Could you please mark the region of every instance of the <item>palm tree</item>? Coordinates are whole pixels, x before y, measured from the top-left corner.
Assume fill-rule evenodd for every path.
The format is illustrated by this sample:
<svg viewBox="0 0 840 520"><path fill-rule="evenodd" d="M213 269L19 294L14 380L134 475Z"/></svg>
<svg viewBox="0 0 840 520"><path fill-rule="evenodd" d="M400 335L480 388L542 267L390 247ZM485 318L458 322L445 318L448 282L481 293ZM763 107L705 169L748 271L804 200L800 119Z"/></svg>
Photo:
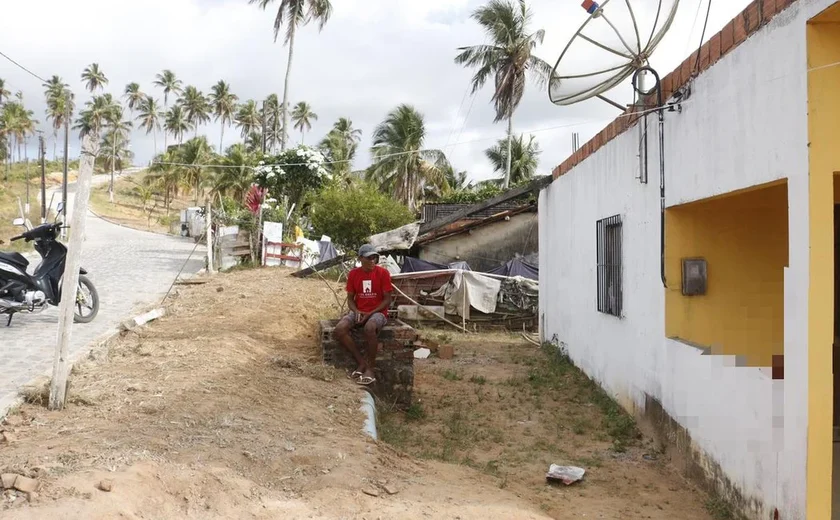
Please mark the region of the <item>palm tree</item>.
<svg viewBox="0 0 840 520"><path fill-rule="evenodd" d="M173 71L167 69L156 75L156 78L153 84L163 89L164 95L164 112L168 112L168 97L170 93L180 94L182 90L182 81L178 79ZM165 133L165 149L167 146L167 133Z"/></svg>
<svg viewBox="0 0 840 520"><path fill-rule="evenodd" d="M139 107L146 98L146 96L140 89L140 84L133 82L127 85L124 91L124 97L130 112L130 119L134 120L133 111Z"/></svg>
<svg viewBox="0 0 840 520"><path fill-rule="evenodd" d="M54 75L44 84L46 101L47 107L46 112L48 120L52 119L52 125L54 137L54 159L57 160L57 152L58 132L65 123L71 117L74 106L73 94L69 90L69 85L65 83L59 76Z"/></svg>
<svg viewBox="0 0 840 520"><path fill-rule="evenodd" d="M472 92L474 93L483 86L492 74L496 88L492 97L496 112L495 122L507 119L508 159L512 156L510 152L513 140L512 123L513 115L521 100L525 89L526 73L530 73L532 79L538 86L544 84L551 73L551 65L533 54L533 50L543 42L545 33L542 29L530 33L528 28L532 15L524 0L491 0L488 4L477 9L472 16L483 28L491 43L486 45L459 48L460 53L455 57L455 62L477 70L472 80ZM505 171L504 187L509 187L511 166L509 161Z"/></svg>
<svg viewBox="0 0 840 520"><path fill-rule="evenodd" d="M388 114L385 120L376 127L373 136L373 145L371 149L374 164L368 169L367 178L379 185L382 191L390 193L407 205L411 211L415 211L421 194L430 186L439 188L444 182L444 171L449 163L441 150L424 150L425 131L424 118L414 107L403 104Z"/></svg>
<svg viewBox="0 0 840 520"><path fill-rule="evenodd" d="M305 132L311 129L313 121L317 121L318 117L317 114L312 111L312 107L306 102L302 101L296 105L291 115L294 123L294 128L302 132L302 139L301 143L303 144L305 137Z"/></svg>
<svg viewBox="0 0 840 520"><path fill-rule="evenodd" d="M344 178L348 177L352 170L352 162L355 157L362 134L361 130L353 128L352 121L346 118L341 118L335 122L333 127L321 142L319 147L328 157L331 164L331 168L333 175Z"/></svg>
<svg viewBox="0 0 840 520"><path fill-rule="evenodd" d="M239 106L234 120L236 126L240 131L242 137L246 138L251 134L258 130L261 126L261 117L255 100L249 100Z"/></svg>
<svg viewBox="0 0 840 520"><path fill-rule="evenodd" d="M191 127L183 109L180 105L175 105L166 113L164 125L165 135L170 132L180 145L183 141L183 136Z"/></svg>
<svg viewBox="0 0 840 520"><path fill-rule="evenodd" d="M119 155L117 151L117 145L127 146L128 135L132 127L132 121L123 121L124 109L117 101L111 99L110 108L106 111L105 120L107 122L111 136L109 141L112 147L110 155L111 170L109 190L110 203L114 203L116 161ZM111 97L107 93L105 97Z"/></svg>
<svg viewBox="0 0 840 520"><path fill-rule="evenodd" d="M0 107L7 101L11 95L10 91L6 89L5 83L4 79L0 78Z"/></svg>
<svg viewBox="0 0 840 520"><path fill-rule="evenodd" d="M446 183L446 185L443 191L446 192L456 191L468 189L472 183L468 179L468 171L456 171L451 165L444 170L444 176Z"/></svg>
<svg viewBox="0 0 840 520"><path fill-rule="evenodd" d="M157 154L157 147L156 136L157 132L161 127L161 119L163 114L160 110L158 101L151 96L147 96L139 105L139 113L137 117L139 121L139 128L146 130L146 134L153 133L154 149L155 156Z"/></svg>
<svg viewBox="0 0 840 520"><path fill-rule="evenodd" d="M270 94L266 99L263 105L263 110L266 122L266 138L267 144L273 151L276 150L276 145L281 143L287 137L283 129L283 109L276 94Z"/></svg>
<svg viewBox="0 0 840 520"><path fill-rule="evenodd" d="M105 124L108 111L112 109L113 100L111 96L107 94L100 96L95 96L85 104L85 108L79 112L79 116L73 128L80 130L80 137L90 134L94 134L98 137L102 128Z"/></svg>
<svg viewBox="0 0 840 520"><path fill-rule="evenodd" d="M177 156L178 150L171 150L155 156L149 169L149 174L144 178L144 182L150 185L159 185L164 191L164 205L168 216L170 214L171 198L178 194L178 189L181 184L180 171L172 164L179 162Z"/></svg>
<svg viewBox="0 0 840 520"><path fill-rule="evenodd" d="M186 119L192 126L195 132L194 137L197 137L198 127L202 124L209 122L211 107L207 99L200 90L193 86L187 86L178 102L183 108Z"/></svg>
<svg viewBox="0 0 840 520"><path fill-rule="evenodd" d="M129 141L126 133L122 130L116 130L110 129L104 135L101 142L100 147L101 152L99 156L105 164L110 164L121 172L127 164L129 165L135 154L130 150Z"/></svg>
<svg viewBox="0 0 840 520"><path fill-rule="evenodd" d="M98 63L94 63L84 69L84 70L81 76L82 81L86 83L86 88L92 93L98 89L102 89L108 84L108 80L104 73L101 70Z"/></svg>
<svg viewBox="0 0 840 520"><path fill-rule="evenodd" d="M232 196L237 200L244 202L245 196L253 182L253 172L252 167L256 165L255 155L249 153L243 143L237 143L228 148L225 155L219 159L220 168L215 169L215 175L213 179L213 192Z"/></svg>
<svg viewBox="0 0 840 520"><path fill-rule="evenodd" d="M195 202L198 206L202 182L204 179L204 168L213 158L213 151L212 147L208 142L206 136L192 138L177 149L176 160L177 164L176 169L180 171L180 176L184 183L195 187Z"/></svg>
<svg viewBox="0 0 840 520"><path fill-rule="evenodd" d="M506 140L501 140L494 146L485 151L485 155L492 162L495 172L501 173L501 177L493 180L498 184L503 185L506 178L513 185L533 178L538 166L538 159L541 152L538 144L533 136L529 136L528 143L524 141L523 134L513 138L512 145L509 149ZM510 170L509 176L504 175L508 166ZM510 160L508 162L508 153L510 149Z"/></svg>
<svg viewBox="0 0 840 520"><path fill-rule="evenodd" d="M216 121L221 121L220 151L223 150L224 135L225 127L230 125L233 120L236 104L238 100L238 96L232 93L230 89L230 85L224 81L222 79L212 87L210 97L212 110Z"/></svg>
<svg viewBox="0 0 840 520"><path fill-rule="evenodd" d="M288 127L288 113L286 109L289 105L289 87L294 51L295 36L298 26L303 26L311 22L317 22L321 31L332 14L332 6L330 0L277 0L278 8L274 24L274 39L276 43L282 26L286 24L286 34L284 42L289 46L289 52L285 79L282 105L283 109L283 127L284 134L281 143L281 150L285 150L286 146L285 131ZM256 4L264 10L276 0L249 0L249 4Z"/></svg>

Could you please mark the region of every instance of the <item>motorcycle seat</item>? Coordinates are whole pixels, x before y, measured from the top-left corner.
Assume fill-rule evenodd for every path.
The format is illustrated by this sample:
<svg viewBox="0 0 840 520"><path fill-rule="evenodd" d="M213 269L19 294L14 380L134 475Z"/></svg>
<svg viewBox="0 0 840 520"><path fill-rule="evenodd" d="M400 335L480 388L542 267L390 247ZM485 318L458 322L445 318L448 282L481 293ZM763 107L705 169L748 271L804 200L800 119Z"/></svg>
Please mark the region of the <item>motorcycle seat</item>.
<svg viewBox="0 0 840 520"><path fill-rule="evenodd" d="M21 254L16 252L12 252L8 253L0 252L0 262L5 262L12 265L20 268L24 270L29 266L29 261Z"/></svg>

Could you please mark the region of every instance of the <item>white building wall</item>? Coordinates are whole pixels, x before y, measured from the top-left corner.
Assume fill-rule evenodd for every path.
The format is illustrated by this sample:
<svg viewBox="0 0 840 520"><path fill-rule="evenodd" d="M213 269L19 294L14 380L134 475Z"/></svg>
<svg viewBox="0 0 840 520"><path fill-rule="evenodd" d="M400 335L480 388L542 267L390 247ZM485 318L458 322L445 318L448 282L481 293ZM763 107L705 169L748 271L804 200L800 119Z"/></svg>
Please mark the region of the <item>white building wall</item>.
<svg viewBox="0 0 840 520"><path fill-rule="evenodd" d="M541 313L543 339L562 342L575 362L628 408L644 409L646 395L658 400L668 414L689 432L696 447L747 500L763 507L753 515L766 520L777 507L783 519L804 519L807 441L808 190L806 22L836 0L800 0L697 78L681 113L666 113L666 199L668 207L788 177L790 255L785 277L785 381L773 381L767 369L735 367L733 357L703 355L699 349L664 338L664 291L660 278L658 138L654 116L650 117L649 184L639 183L638 147L641 124L620 135L542 191L539 202ZM623 257L624 317L619 319L597 312L596 221L620 213L623 221Z"/></svg>

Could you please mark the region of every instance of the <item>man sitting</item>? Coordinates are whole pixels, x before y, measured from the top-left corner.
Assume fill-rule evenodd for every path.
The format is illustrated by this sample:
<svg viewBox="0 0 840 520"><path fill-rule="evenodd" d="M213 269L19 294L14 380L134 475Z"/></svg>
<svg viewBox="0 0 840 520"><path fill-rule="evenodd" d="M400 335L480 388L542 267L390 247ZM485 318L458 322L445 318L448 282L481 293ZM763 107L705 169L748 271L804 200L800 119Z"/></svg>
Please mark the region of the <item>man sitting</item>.
<svg viewBox="0 0 840 520"><path fill-rule="evenodd" d="M378 265L379 256L373 245L365 244L358 250L361 266L350 271L346 287L349 312L339 322L334 331L335 337L343 347L353 355L358 366L351 376L359 385L370 385L376 381L374 371L378 345L378 334L388 321L388 310L392 301L392 291L391 276L388 270ZM363 327L367 346L365 359L355 344L350 332L353 327Z"/></svg>

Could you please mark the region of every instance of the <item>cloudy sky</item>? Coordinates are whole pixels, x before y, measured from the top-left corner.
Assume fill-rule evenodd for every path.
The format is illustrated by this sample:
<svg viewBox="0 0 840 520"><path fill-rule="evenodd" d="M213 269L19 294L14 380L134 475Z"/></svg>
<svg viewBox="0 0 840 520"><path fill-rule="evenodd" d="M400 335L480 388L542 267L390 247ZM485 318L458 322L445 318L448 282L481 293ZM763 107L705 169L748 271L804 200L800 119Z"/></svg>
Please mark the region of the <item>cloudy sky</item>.
<svg viewBox="0 0 840 520"><path fill-rule="evenodd" d="M505 124L493 124L490 85L471 98L468 89L471 72L453 63L457 47L484 43L484 36L469 14L486 0L332 0L335 13L321 34L311 25L298 33L292 73L290 103L307 100L319 117L306 141L319 140L338 117L348 117L365 133L356 168L369 164L369 138L375 125L399 103L411 103L426 116L427 148L443 148L457 169L467 170L473 180L495 176L482 152L505 134ZM111 82L105 90L119 96L128 82L135 81L162 100L162 93L151 86L155 74L168 67L181 79L207 93L219 78L230 82L241 100L264 98L272 92L281 96L288 50L272 39L273 10L265 12L243 0L26 0L3 5L4 26L0 34L0 50L43 78L57 73L72 86L80 105L88 98L79 76L84 66L97 61ZM578 132L583 143L616 116L617 110L597 99L566 108L550 104L545 89L529 86L514 119L514 132L534 135L542 149L539 173L547 173L571 152L571 132ZM545 43L535 53L553 65L567 42L587 16L577 0L530 0L534 29L546 29ZM663 76L682 61L699 43L708 0L682 0L675 23L651 61ZM0 75L12 92L23 91L25 105L34 111L48 137L48 155L52 156L52 134L45 122L42 83L0 57ZM713 2L706 38L714 34L747 5L748 0ZM148 162L153 154L152 138L136 130L131 141L138 165ZM625 87L611 94L618 102L630 102L630 89ZM200 130L218 144L219 126L209 125ZM226 146L239 136L232 128L226 132ZM71 135L71 155L78 154L77 135ZM633 0L634 6L656 5L656 0ZM292 131L292 140L300 140L300 134ZM37 151L31 144L30 158Z"/></svg>

